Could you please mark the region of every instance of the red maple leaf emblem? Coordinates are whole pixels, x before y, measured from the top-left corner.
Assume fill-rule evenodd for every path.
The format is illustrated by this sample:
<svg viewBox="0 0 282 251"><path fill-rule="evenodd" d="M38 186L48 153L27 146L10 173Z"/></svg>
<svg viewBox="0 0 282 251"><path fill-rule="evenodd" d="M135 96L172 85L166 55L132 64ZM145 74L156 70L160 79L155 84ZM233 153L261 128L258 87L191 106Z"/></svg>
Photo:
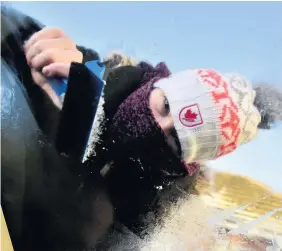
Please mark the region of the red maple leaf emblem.
<svg viewBox="0 0 282 251"><path fill-rule="evenodd" d="M191 109L188 109L184 115L183 119L186 121L191 122L195 122L195 121L197 118L198 114L194 113Z"/></svg>

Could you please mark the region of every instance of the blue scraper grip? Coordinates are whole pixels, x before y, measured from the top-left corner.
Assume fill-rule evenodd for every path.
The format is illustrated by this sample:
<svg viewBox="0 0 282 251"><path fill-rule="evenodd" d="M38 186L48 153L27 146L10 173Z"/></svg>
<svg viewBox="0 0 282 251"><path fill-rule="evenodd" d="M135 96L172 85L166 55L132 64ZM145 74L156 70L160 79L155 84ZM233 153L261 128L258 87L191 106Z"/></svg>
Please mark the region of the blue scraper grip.
<svg viewBox="0 0 282 251"><path fill-rule="evenodd" d="M65 78L60 78L62 79L56 78L47 78L48 82L57 95L61 98L66 92L67 88L67 81L69 81ZM96 60L92 61L90 61L85 63L85 66L93 73L102 81L103 81L103 78L105 70L105 66L100 61Z"/></svg>

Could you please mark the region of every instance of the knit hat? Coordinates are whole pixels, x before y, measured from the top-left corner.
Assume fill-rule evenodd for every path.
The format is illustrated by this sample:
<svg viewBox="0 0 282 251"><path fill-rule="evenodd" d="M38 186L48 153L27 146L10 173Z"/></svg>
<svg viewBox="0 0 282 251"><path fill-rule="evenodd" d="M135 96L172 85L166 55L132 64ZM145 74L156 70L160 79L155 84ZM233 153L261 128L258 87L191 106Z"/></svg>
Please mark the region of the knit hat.
<svg viewBox="0 0 282 251"><path fill-rule="evenodd" d="M233 151L241 144L248 142L256 136L261 117L256 107L253 105L256 94L252 87L251 83L241 76L237 74L222 74L213 70L199 69L194 69L181 72L159 81L155 83L155 87L159 87L164 91L169 103L171 113L181 146L183 160L187 163L196 161L211 160L229 153Z"/></svg>

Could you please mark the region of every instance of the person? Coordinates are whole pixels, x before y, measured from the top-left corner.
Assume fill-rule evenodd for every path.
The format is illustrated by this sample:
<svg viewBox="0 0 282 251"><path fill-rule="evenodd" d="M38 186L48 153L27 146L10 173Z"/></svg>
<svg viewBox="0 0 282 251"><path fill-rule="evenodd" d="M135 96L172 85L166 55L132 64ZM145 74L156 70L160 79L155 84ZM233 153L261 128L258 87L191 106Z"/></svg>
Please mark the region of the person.
<svg viewBox="0 0 282 251"><path fill-rule="evenodd" d="M193 187L193 183L199 170L198 162L222 156L233 151L241 144L247 143L256 136L261 119L258 110L254 105L255 93L250 83L244 78L237 74L224 74L211 70L188 70L171 76L167 66L162 63L154 67L142 61L133 69L137 72L141 71L139 78L135 77L133 82L138 83L136 89L124 100L118 105L108 108L113 99L107 99L107 89L105 89L105 116L107 123L102 125L103 132L100 142L93 146L93 152L97 157L91 156L86 164L90 167L90 172L100 167L109 188L115 211L117 219L137 235L143 237L160 221L168 203L175 202ZM128 78L123 78L129 74L128 67L119 67L113 74L109 74L106 86L128 85ZM57 63L48 69L50 75L55 74L67 77L71 69L69 64ZM215 99L205 100L209 95ZM199 130L203 123L206 129ZM196 118L202 110L200 120ZM227 107L222 99L227 101ZM186 107L193 107L189 111Z"/></svg>
<svg viewBox="0 0 282 251"><path fill-rule="evenodd" d="M117 219L139 237L144 238L157 226L161 224L169 207L187 195L192 188L199 172L199 167L202 161L214 159L228 154L241 145L247 143L257 136L258 127L264 127L264 123L268 123L268 117L262 119L257 107L256 93L251 83L238 74L226 74L207 69L188 70L171 75L166 65L162 63L154 67L142 61L133 69L143 72L131 82L139 83L134 91L118 105L108 108L113 99L105 99L105 117L106 123L101 125L103 133L100 141L93 146L93 155L87 162L91 172L100 167L109 188ZM108 89L111 85L128 84L128 78L122 77L129 75L126 67L119 67L107 80ZM101 246L101 250L117 250L113 247L118 246L122 237L119 236L121 229L119 225L114 225L115 229L110 234L113 240ZM69 64L56 64L56 74L69 72ZM123 228L124 233L132 239L132 234L128 234L128 230ZM105 97L107 97L107 89L105 89ZM133 240L138 241L136 235Z"/></svg>
<svg viewBox="0 0 282 251"><path fill-rule="evenodd" d="M101 171L108 186L117 219L140 236L147 225L142 216L151 213L150 223L155 224L159 219L166 201L175 201L180 195L178 190L179 184L183 190L190 189L199 169L199 162L203 160L212 159L234 151L238 146L249 141L255 137L260 119L260 115L253 104L255 97L251 84L239 75L229 75L210 70L201 69L197 70L188 70L175 75L171 75L166 65L162 63L154 67L143 61L136 66L123 66L116 68L108 74L104 94L105 102L104 106L105 120L101 124L102 136L92 148L92 155L81 168L83 173L82 183L93 184L97 176L97 170ZM62 62L53 63L43 67L42 72L47 76L71 77L82 66L78 63ZM76 82L83 88L83 81L77 77ZM26 58L30 54L26 48Z"/></svg>

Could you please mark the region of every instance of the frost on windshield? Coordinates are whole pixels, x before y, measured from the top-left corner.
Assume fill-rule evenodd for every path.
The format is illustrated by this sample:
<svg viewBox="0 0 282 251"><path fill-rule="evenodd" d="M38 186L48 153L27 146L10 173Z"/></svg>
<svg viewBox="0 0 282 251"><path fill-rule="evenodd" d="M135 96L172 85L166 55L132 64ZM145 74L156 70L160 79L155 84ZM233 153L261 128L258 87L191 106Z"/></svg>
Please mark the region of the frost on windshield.
<svg viewBox="0 0 282 251"><path fill-rule="evenodd" d="M143 231L142 236L138 236L118 220L114 224L114 230L109 232L103 240L94 250L99 251L105 250L114 251L239 251L282 251L282 193L266 185L251 175L227 172L232 169L227 165L225 171L214 170L204 163L193 188L185 189L176 185L175 188L181 196L172 202L166 199L174 193L165 190L161 185L154 187L165 195L159 199L158 204L163 214L160 221L156 220L156 215L152 212L147 213L141 217L147 227ZM228 69L228 63L235 61L237 55L229 55L234 48L227 46L234 40L227 41L228 36L224 34L220 38L219 33L215 28L211 33L205 21L201 27L200 14L196 14L197 19L184 21L189 15L185 12L172 16L170 10L164 15L149 13L152 8L140 8L142 12L139 19L133 15L129 18L124 20L126 24L132 23L134 28L128 31L116 24L127 14L119 14L119 18L108 15L107 19L111 22L107 29L103 29L105 13L101 12L101 18L95 21L99 13L93 14L92 9L104 7L99 6L83 7L84 3L75 3L78 10L75 22L83 22L81 13L88 12L87 18L92 17L94 21L73 25L70 21L73 17L67 16L75 9L73 4L68 4L61 8L56 8L44 2L45 9L37 2L37 7L27 4L23 8L27 14L30 7L31 15L37 14L35 18L44 17L40 21L47 25L51 24L66 29L74 38L76 44L78 40L87 43L100 53L101 57L108 66L107 70L124 66L135 66L142 60L148 61L154 65L160 62L164 62L170 66L171 71L188 68L209 66L216 67L220 65L217 60L221 61L222 70ZM275 122L282 119L282 97L272 85L262 84L255 88L256 96L254 102L263 118L259 129L270 129L276 126ZM17 114L10 116L12 107L11 102L15 100L14 89L4 91L5 85L1 85L1 103L2 107L1 120L9 121L10 127L20 127L21 117ZM253 57L248 54L245 59L237 60L242 69L249 68L245 60ZM22 22L21 16L16 15L13 20L12 28ZM10 32L2 27L2 39ZM3 72L2 77L8 84L10 79ZM53 9L55 14L46 15L48 8ZM265 169L272 169L272 163L270 159ZM275 128L277 135L281 135L281 128ZM58 9L64 9L59 13L60 17L55 18ZM153 19L146 24L144 16ZM197 31L193 36L189 25ZM97 139L97 131L93 130L93 138ZM209 22L213 22L215 14L212 13ZM212 24L209 26L218 27L222 23ZM251 158L256 159L260 157L253 154ZM110 170L112 162L105 166ZM247 165L237 169L249 169ZM114 55L114 50L123 53ZM272 172L273 181L277 175ZM202 13L202 5L197 13ZM281 150L275 149L279 156ZM212 45L221 45L214 49ZM212 40L219 36L219 41ZM236 63L229 68L236 68ZM210 12L208 7L205 16ZM108 56L103 57L101 52ZM168 23L162 24L166 19ZM199 50L194 46L199 45ZM20 38L17 42L21 44ZM244 35L250 32L245 31ZM134 60L130 55L134 55Z"/></svg>
<svg viewBox="0 0 282 251"><path fill-rule="evenodd" d="M123 226L120 226L120 230L109 236L107 250L113 250L170 251L196 250L203 251L236 251L240 250L251 251L280 251L282 246L282 195L272 190L266 186L248 177L222 172L216 172L206 169L205 174L200 176L194 190L176 202L170 205L166 204L166 212L164 216L164 222L159 225L151 225L150 223L154 216L150 213L144 218L148 223L146 231L147 235L142 239L139 238Z"/></svg>

